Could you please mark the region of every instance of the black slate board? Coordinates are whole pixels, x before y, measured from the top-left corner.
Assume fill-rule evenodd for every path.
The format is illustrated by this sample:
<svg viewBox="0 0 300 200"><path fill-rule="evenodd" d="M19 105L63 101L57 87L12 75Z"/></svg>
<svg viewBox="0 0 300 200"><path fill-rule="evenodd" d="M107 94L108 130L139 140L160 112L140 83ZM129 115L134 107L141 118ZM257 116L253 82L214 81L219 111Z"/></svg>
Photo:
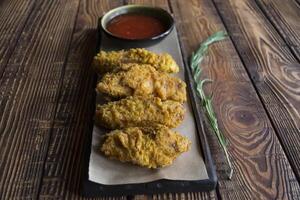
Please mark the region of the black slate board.
<svg viewBox="0 0 300 200"><path fill-rule="evenodd" d="M193 86L193 82L192 75L190 69L185 62L185 80L187 84L188 93L190 97L195 119L198 134L202 152L207 172L209 178L204 180L187 181L167 180L163 179L151 182L146 183L132 184L110 185L99 184L94 182L90 181L88 177L89 161L91 150L93 123L91 123L90 130L87 134L85 146L86 147L83 160L84 164L83 174L82 179L82 194L87 197L108 196L134 195L141 194L175 193L188 192L192 192L209 191L215 189L217 182L217 178L215 169L205 133L203 116L201 106L198 97L196 96L196 92ZM101 35L101 31L98 27L98 32L97 47L96 51L99 51L100 47ZM95 74L95 87L97 78Z"/></svg>

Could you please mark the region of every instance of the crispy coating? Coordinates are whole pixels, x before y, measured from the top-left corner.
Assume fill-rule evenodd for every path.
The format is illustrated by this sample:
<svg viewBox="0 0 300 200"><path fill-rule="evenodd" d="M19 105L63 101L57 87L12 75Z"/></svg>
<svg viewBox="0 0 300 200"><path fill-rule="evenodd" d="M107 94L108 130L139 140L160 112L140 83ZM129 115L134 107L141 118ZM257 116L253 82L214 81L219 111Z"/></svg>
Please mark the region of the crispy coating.
<svg viewBox="0 0 300 200"><path fill-rule="evenodd" d="M155 97L150 97L146 99L131 96L124 99L118 101L112 102L102 105L97 105L96 110L96 122L100 125L112 129L129 127L140 126L149 126L159 124L167 126L171 128L178 126L183 120L185 111L182 104L178 102L170 100L163 101L159 98Z"/></svg>
<svg viewBox="0 0 300 200"><path fill-rule="evenodd" d="M130 64L125 64L121 65L122 71L121 70L115 73L107 73L97 85L97 91L103 93L114 98L121 98L129 96L137 96L146 97L153 96L161 98L163 100L172 100L180 102L186 102L186 85L183 81L178 78L170 76L166 73L158 71L150 65L142 65L134 63Z"/></svg>
<svg viewBox="0 0 300 200"><path fill-rule="evenodd" d="M100 51L94 58L93 62L93 66L97 72L101 74L103 73L110 72L119 67L123 63L130 63L149 64L159 71L170 73L175 73L179 71L179 67L174 60L170 55L166 53L160 54L156 54L152 52L145 49L137 48L135 49L130 49L126 51L123 50L119 51L109 51L111 52Z"/></svg>
<svg viewBox="0 0 300 200"><path fill-rule="evenodd" d="M171 131L170 129L164 126L156 126L154 127L135 127L127 128L120 130L115 130L107 134L104 143L102 144L101 151L107 156L113 159L119 160L123 162L130 162L134 164L149 168L158 168L167 166L172 164L172 163L180 154L189 150L191 143L189 139L183 136L176 132Z"/></svg>

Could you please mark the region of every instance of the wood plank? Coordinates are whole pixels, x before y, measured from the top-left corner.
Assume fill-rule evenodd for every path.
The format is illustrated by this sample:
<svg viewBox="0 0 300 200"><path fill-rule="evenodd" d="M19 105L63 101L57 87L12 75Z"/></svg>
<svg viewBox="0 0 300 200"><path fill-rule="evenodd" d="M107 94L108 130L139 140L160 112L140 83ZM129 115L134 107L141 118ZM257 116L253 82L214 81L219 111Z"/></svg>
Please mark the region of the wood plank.
<svg viewBox="0 0 300 200"><path fill-rule="evenodd" d="M198 200L211 199L215 199L217 198L214 190L211 192L202 192L198 193L178 194L165 194L149 196L143 196L143 199L167 199L176 199L180 198L182 200L189 199L187 200L194 199ZM160 7L171 12L171 10L169 4L167 0L128 0L127 2L130 4L138 4L154 6Z"/></svg>
<svg viewBox="0 0 300 200"><path fill-rule="evenodd" d="M126 0L126 4L137 4L144 5L155 6L160 7L168 11L170 11L170 8L167 0Z"/></svg>
<svg viewBox="0 0 300 200"><path fill-rule="evenodd" d="M208 200L217 199L215 192L196 192L194 193L181 193L167 194L153 195L151 198L151 199L156 200L200 200Z"/></svg>
<svg viewBox="0 0 300 200"><path fill-rule="evenodd" d="M300 98L299 94L300 84L300 65L276 30L269 22L260 10L258 6L253 1L245 0L229 0L225 1L215 0L217 6L237 48L254 83L266 108L280 140L298 180L300 180L300 150L299 148L300 140L299 134L300 130Z"/></svg>
<svg viewBox="0 0 300 200"><path fill-rule="evenodd" d="M193 193L174 193L158 194L150 196L142 195L138 195L134 196L133 200L194 200L203 199L208 200L217 199L215 192L195 192Z"/></svg>
<svg viewBox="0 0 300 200"><path fill-rule="evenodd" d="M30 1L30 0L25 1L11 0L3 0L0 5L0 77L1 77L18 40L26 22L35 4L35 0Z"/></svg>
<svg viewBox="0 0 300 200"><path fill-rule="evenodd" d="M220 149L213 139L215 137L211 134L208 135L217 169L219 175L218 190L218 195L223 199L295 199L300 197L300 189L299 185L273 128L252 84L242 63L230 40L226 40L213 45L209 51L209 55L204 61L202 65L205 69L203 76L215 80L211 85L207 86L206 91L209 95L213 91L213 105L222 131L230 141L229 152L234 168L234 174L231 181L225 179L223 171L225 166ZM224 30L224 27L212 2L208 0L193 0L189 1L171 0L172 9L176 19L181 41L183 53L186 59L207 36L219 30Z"/></svg>
<svg viewBox="0 0 300 200"><path fill-rule="evenodd" d="M103 13L117 6L122 5L123 1L97 0L90 0L88 1L81 1L76 23L75 33L72 38L70 53L67 62L64 76L60 93L56 116L55 116L53 133L52 133L44 170L44 174L39 199L88 199L80 196L81 186L81 175L82 175L84 143L86 136L90 130L92 119L94 112L93 108L94 100L93 101L94 87L93 83L94 73L90 66L93 57L95 52L97 20ZM111 199L125 199L123 197ZM99 200L104 198L95 198Z"/></svg>
<svg viewBox="0 0 300 200"><path fill-rule="evenodd" d="M60 81L63 74L63 64L67 55L76 15L79 1L63 0L58 0L48 1L38 0L27 21L16 46L10 58L1 78L0 113L0 194L0 199L33 199L37 198L40 183L52 125L57 103L58 92L60 87Z"/></svg>
<svg viewBox="0 0 300 200"><path fill-rule="evenodd" d="M279 0L258 0L257 2L260 7L268 18L276 28L276 29L280 34L288 45L292 50L296 57L300 60L300 25L299 21L300 17L300 5L294 0L287 0L283 2Z"/></svg>

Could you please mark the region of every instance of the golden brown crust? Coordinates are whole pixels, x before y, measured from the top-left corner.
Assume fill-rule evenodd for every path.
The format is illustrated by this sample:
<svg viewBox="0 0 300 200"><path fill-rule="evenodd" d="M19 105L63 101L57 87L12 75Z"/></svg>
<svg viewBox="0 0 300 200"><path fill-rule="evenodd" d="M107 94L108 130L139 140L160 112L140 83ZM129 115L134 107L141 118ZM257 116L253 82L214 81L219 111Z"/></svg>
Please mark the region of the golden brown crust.
<svg viewBox="0 0 300 200"><path fill-rule="evenodd" d="M151 168L155 168L164 167L172 164L172 163L180 154L189 150L191 142L185 137L176 132L171 131L170 129L164 126L156 126L152 127L133 127L120 130L115 130L107 134L104 142L100 150L107 156L113 159L119 160L123 162L130 162L144 167Z"/></svg>
<svg viewBox="0 0 300 200"><path fill-rule="evenodd" d="M100 125L111 129L128 127L139 126L150 126L156 124L161 124L167 126L171 128L178 126L183 120L185 111L182 104L178 102L170 100L163 101L159 98L155 97L151 97L146 99L142 99L137 97L127 97L127 98L114 102L110 102L106 104L102 105L97 105L96 112L96 122Z"/></svg>
<svg viewBox="0 0 300 200"><path fill-rule="evenodd" d="M114 98L121 98L129 96L139 96L144 98L146 97L153 96L161 98L163 100L172 100L180 102L186 102L186 84L181 80L175 77L170 77L167 73L159 72L154 68L150 65L142 64L130 63L132 64L123 64L120 66L120 70L114 73L106 73L97 86L98 91Z"/></svg>
<svg viewBox="0 0 300 200"><path fill-rule="evenodd" d="M114 69L118 68L121 64L126 63L131 63L148 64L153 66L156 70L169 73L175 73L179 71L179 67L174 60L170 55L166 53L160 54L156 54L152 52L145 49L139 48L134 49L130 49L126 51L123 50L119 51L111 51L109 52L101 51L94 57L93 64L94 69L100 74L113 71Z"/></svg>

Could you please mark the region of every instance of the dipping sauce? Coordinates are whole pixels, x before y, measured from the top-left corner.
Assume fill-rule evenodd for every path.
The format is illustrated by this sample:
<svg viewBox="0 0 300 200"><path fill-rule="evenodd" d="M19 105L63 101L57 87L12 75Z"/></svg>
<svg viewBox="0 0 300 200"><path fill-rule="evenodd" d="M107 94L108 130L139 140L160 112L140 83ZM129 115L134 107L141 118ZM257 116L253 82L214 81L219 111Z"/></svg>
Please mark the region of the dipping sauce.
<svg viewBox="0 0 300 200"><path fill-rule="evenodd" d="M158 19L154 17L138 14L124 14L118 16L114 18L109 22L107 26L107 30L112 33L112 34L122 38L129 39L144 39L153 37L158 35L162 33L166 30L166 28L162 22Z"/></svg>

